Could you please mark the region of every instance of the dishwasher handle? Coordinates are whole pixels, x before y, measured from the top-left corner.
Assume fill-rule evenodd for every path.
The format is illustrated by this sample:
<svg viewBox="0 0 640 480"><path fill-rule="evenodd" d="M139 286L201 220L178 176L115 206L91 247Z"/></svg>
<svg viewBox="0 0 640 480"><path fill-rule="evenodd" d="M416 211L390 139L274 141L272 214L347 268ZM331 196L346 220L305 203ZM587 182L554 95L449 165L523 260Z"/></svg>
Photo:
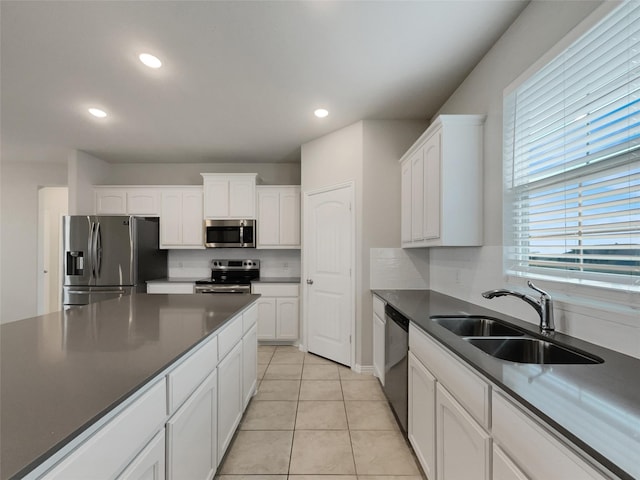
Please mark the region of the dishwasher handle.
<svg viewBox="0 0 640 480"><path fill-rule="evenodd" d="M401 327L404 331L408 331L409 327L409 319L388 304L385 307L385 316L389 317L395 323Z"/></svg>

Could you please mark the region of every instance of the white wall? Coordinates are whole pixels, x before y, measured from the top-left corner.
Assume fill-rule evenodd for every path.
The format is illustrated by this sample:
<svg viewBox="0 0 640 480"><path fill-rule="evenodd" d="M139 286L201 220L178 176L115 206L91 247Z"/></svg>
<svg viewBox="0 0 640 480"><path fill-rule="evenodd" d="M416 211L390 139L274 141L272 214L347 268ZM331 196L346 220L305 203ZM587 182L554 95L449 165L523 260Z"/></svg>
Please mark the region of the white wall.
<svg viewBox="0 0 640 480"><path fill-rule="evenodd" d="M370 249L376 247L394 247L400 243L400 171L398 161L403 154L425 129L427 122L397 121L361 121L303 145L302 154L301 184L303 193L329 186L352 181L355 187L356 249L355 309L356 313L356 353L355 364L364 368L372 365L372 305L370 289Z"/></svg>
<svg viewBox="0 0 640 480"><path fill-rule="evenodd" d="M228 163L150 164L140 163L138 164L111 164L108 182L115 185L201 185L203 181L200 173L258 173L259 184L272 185L300 185L300 163Z"/></svg>
<svg viewBox="0 0 640 480"><path fill-rule="evenodd" d="M63 164L32 162L9 163L3 162L1 166L1 221L2 225L1 236L1 265L0 272L2 289L0 295L0 322L4 323L37 315L37 303L38 231L38 188L45 186L65 186L67 182L67 166Z"/></svg>
<svg viewBox="0 0 640 480"><path fill-rule="evenodd" d="M94 213L94 200L93 185L106 182L110 174L110 164L96 157L81 151L74 151L68 160L69 211L69 215L85 215Z"/></svg>
<svg viewBox="0 0 640 480"><path fill-rule="evenodd" d="M484 156L484 246L479 248L439 248L430 250L430 284L432 289L448 294L537 323L539 318L533 309L517 299L503 298L484 300L481 296L482 291L507 285L511 288L524 286L524 280L507 279L502 272L502 90L558 42L600 5L600 1L562 2L545 2L535 1L530 4L442 107L439 113L486 113ZM560 284L538 282L556 298L556 322L558 330L640 358L640 325L638 312L619 304L608 303L609 291L581 289L586 298L569 297L569 290Z"/></svg>

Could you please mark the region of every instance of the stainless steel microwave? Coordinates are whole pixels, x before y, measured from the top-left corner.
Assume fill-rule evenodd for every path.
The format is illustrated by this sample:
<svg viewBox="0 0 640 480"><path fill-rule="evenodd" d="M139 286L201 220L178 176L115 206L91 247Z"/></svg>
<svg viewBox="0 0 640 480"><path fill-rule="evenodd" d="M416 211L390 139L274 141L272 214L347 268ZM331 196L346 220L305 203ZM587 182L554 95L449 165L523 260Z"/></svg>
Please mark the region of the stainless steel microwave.
<svg viewBox="0 0 640 480"><path fill-rule="evenodd" d="M209 219L205 221L205 247L210 248L254 248L256 239L256 220L241 219L213 220Z"/></svg>

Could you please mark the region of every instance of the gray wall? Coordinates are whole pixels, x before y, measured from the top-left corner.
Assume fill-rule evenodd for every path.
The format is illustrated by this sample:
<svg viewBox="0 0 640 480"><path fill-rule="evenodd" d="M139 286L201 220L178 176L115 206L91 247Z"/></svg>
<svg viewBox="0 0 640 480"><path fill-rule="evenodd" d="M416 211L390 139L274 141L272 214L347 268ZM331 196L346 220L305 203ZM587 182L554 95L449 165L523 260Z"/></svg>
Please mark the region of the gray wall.
<svg viewBox="0 0 640 480"><path fill-rule="evenodd" d="M34 162L8 163L4 162L0 165L1 171L0 179L1 185L0 217L2 225L0 247L1 256L0 273L0 322L4 323L37 315L38 228L38 188L45 186L67 186L67 166L62 164Z"/></svg>

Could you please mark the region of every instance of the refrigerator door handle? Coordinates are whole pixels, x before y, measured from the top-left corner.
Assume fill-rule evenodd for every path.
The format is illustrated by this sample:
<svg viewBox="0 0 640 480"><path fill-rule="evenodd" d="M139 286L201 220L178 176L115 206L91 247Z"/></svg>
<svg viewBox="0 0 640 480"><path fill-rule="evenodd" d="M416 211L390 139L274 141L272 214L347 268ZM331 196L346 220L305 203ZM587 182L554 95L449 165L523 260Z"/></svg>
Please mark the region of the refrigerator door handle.
<svg viewBox="0 0 640 480"><path fill-rule="evenodd" d="M96 266L96 260L97 262L96 253L96 229L97 223L93 222L92 221L91 225L89 241L90 241L89 255L91 264L91 274L93 280L97 277Z"/></svg>
<svg viewBox="0 0 640 480"><path fill-rule="evenodd" d="M96 223L96 232L95 236L96 236L95 244L96 264L96 279L100 274L101 270L102 258L102 245L101 232L100 223Z"/></svg>

